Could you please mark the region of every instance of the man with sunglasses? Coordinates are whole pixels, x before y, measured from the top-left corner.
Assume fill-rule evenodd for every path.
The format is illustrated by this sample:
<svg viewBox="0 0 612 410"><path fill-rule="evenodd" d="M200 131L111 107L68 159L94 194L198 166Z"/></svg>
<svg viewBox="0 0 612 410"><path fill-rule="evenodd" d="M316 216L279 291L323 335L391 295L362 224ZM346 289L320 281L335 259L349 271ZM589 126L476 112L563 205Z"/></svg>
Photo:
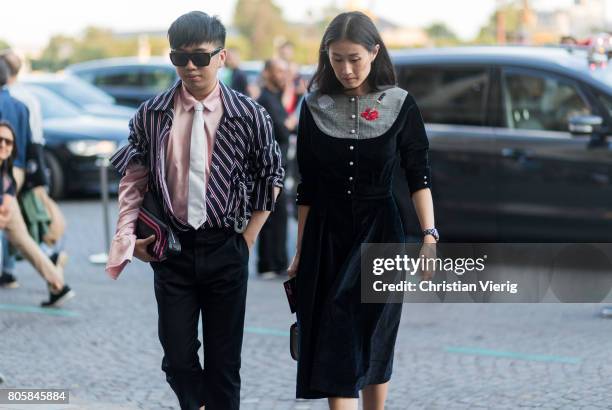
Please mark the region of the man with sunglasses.
<svg viewBox="0 0 612 410"><path fill-rule="evenodd" d="M276 198L280 192L284 175L279 147L274 139L270 117L264 109L249 98L230 89L218 81L217 75L225 60L225 29L218 19L201 12L190 12L178 18L169 29L170 57L181 79L171 89L142 104L130 124L129 143L112 156L111 161L123 176L119 188L119 220L109 255L107 272L115 279L133 256L152 264L159 319L159 336L164 352L162 368L183 409L197 409L205 404L207 410L238 410L240 403L240 366L245 307L249 251L270 212L274 210ZM158 262L145 249L156 238L136 239L134 232L139 207L147 187L156 194L181 243L181 254ZM204 369L200 365L198 354L199 344L197 332L200 313L203 325Z"/></svg>

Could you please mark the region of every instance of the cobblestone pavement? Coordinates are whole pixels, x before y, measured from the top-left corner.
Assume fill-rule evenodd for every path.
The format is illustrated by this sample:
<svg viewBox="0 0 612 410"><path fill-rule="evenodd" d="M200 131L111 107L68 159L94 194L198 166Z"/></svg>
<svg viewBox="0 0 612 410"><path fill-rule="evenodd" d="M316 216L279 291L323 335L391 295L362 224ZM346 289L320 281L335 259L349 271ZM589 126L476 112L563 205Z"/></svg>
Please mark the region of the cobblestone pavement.
<svg viewBox="0 0 612 410"><path fill-rule="evenodd" d="M600 304L408 304L404 308L388 405L390 410L487 408L496 409L536 408L541 409L612 409L612 320L598 317ZM18 264L19 290L0 290L0 372L7 378L1 388L66 388L70 390L70 404L50 406L0 405L0 409L92 409L96 410L177 409L177 403L160 368L162 354L156 331L156 312L150 268L139 261L130 265L117 282L109 279L101 267L88 263L88 256L104 249L100 205L94 200L64 201L61 206L68 219L67 249L71 258L67 271L68 281L79 295L54 316L37 310L28 311L46 297L44 284L26 263ZM243 359L242 410L313 410L326 408L326 401L294 401L295 364L288 353L288 328L294 319L289 312L280 281L267 282L250 277ZM116 217L116 206L110 214Z"/></svg>

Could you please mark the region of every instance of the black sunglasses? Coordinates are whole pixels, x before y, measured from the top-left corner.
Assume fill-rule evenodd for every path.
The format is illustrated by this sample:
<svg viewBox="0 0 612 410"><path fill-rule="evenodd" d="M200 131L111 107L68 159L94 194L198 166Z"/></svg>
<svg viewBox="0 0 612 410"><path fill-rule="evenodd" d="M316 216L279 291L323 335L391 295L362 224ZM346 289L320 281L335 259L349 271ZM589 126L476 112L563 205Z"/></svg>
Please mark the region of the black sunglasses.
<svg viewBox="0 0 612 410"><path fill-rule="evenodd" d="M12 147L14 144L14 140L8 138L2 137L0 137L0 143L4 143L7 147Z"/></svg>
<svg viewBox="0 0 612 410"><path fill-rule="evenodd" d="M213 56L219 53L224 47L219 47L214 50L210 52L199 52L191 53L176 51L170 51L170 60L174 66L183 67L187 65L190 60L192 61L195 66L200 67L208 66Z"/></svg>

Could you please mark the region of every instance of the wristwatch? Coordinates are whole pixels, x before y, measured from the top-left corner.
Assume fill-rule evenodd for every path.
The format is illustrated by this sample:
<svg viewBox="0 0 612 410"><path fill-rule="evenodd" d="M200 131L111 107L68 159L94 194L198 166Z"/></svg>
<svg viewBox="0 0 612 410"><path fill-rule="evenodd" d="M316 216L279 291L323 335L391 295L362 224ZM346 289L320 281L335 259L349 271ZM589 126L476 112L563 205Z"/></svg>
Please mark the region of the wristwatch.
<svg viewBox="0 0 612 410"><path fill-rule="evenodd" d="M422 231L423 236L425 236L429 235L433 236L437 243L439 240L439 234L436 228L430 228Z"/></svg>

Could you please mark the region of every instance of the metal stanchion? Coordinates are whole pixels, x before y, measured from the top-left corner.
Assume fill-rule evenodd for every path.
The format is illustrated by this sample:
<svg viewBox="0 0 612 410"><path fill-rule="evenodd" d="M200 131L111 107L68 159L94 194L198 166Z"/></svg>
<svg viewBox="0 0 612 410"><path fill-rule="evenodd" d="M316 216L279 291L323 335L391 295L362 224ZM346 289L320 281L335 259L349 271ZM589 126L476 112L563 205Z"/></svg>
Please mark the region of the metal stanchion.
<svg viewBox="0 0 612 410"><path fill-rule="evenodd" d="M108 169L110 164L109 157L99 157L95 164L100 167L100 187L103 212L103 223L105 243L105 250L101 253L90 255L89 259L90 263L97 264L106 264L108 259L108 251L110 248L110 232L109 203L108 171Z"/></svg>

